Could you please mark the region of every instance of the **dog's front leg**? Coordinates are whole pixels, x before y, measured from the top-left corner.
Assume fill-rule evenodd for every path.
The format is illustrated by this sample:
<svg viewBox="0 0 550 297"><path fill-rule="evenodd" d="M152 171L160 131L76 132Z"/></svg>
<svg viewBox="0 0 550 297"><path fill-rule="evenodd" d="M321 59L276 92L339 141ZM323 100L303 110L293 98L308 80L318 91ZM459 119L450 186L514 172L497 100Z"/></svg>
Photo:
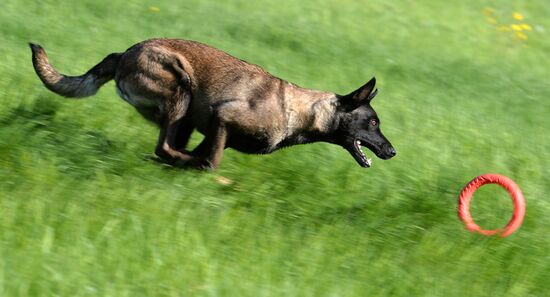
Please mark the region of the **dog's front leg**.
<svg viewBox="0 0 550 297"><path fill-rule="evenodd" d="M217 168L221 162L228 135L228 130L224 123L223 123L218 120L214 120L209 126L209 128L203 140L191 154L197 157L190 161L185 165L198 169L204 170Z"/></svg>

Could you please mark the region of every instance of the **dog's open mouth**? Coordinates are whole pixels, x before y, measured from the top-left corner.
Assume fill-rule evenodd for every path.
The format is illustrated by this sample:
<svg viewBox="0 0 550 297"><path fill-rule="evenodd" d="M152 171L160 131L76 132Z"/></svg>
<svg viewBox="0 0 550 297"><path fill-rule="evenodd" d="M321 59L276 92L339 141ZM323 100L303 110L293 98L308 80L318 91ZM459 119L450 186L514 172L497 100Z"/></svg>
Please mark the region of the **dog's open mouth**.
<svg viewBox="0 0 550 297"><path fill-rule="evenodd" d="M348 149L359 165L365 168L371 167L372 163L372 159L366 157L362 150L361 141L357 139L355 139L352 144L352 148L348 148Z"/></svg>

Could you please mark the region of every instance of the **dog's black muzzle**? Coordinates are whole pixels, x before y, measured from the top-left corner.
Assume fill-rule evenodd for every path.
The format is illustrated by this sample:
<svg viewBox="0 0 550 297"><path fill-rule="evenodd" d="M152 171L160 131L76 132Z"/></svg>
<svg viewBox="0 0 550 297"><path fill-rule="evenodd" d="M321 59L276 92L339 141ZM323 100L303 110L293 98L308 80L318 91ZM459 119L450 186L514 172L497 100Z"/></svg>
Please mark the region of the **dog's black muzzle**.
<svg viewBox="0 0 550 297"><path fill-rule="evenodd" d="M388 144L389 145L385 145L382 149L380 155L377 156L380 157L380 158L386 160L391 158L395 156L397 153L395 149L392 145Z"/></svg>

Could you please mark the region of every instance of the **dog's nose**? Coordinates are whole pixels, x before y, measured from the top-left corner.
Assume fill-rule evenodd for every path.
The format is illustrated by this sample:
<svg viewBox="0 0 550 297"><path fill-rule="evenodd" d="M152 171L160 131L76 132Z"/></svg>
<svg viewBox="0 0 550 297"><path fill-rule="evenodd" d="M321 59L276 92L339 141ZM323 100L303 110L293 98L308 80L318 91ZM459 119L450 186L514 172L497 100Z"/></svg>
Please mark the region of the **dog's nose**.
<svg viewBox="0 0 550 297"><path fill-rule="evenodd" d="M389 153L392 157L396 155L396 151L395 148L391 147L389 150Z"/></svg>

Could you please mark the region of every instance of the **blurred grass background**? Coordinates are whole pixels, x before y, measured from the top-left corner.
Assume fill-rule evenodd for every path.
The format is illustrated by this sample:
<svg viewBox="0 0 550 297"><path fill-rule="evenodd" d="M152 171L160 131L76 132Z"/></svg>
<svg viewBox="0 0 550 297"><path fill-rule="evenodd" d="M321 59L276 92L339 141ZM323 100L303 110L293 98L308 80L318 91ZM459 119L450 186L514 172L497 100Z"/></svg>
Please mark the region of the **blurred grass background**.
<svg viewBox="0 0 550 297"><path fill-rule="evenodd" d="M0 296L523 296L546 296L550 290L550 218L549 214L550 104L550 4L546 1L462 1L458 2L410 1L181 1L31 1L3 0L0 11L0 265ZM253 156L227 150L220 169L210 174L171 169L150 160L158 132L130 107L116 96L112 81L89 100L66 100L47 91L33 72L27 41L40 42L47 50L51 61L62 73L81 75L111 52L120 52L139 41L154 37L193 39L215 46L302 86L347 93L376 75L380 92L373 104L381 118L384 132L398 150L398 156L390 161L375 160L372 168L364 170L341 148L326 144L301 145L266 156ZM489 171L507 175L519 183L527 200L527 213L521 230L506 239L487 238L467 233L455 215L458 192L472 177ZM513 209L504 190L489 185L476 194L471 211L481 226L493 229L506 223Z"/></svg>

